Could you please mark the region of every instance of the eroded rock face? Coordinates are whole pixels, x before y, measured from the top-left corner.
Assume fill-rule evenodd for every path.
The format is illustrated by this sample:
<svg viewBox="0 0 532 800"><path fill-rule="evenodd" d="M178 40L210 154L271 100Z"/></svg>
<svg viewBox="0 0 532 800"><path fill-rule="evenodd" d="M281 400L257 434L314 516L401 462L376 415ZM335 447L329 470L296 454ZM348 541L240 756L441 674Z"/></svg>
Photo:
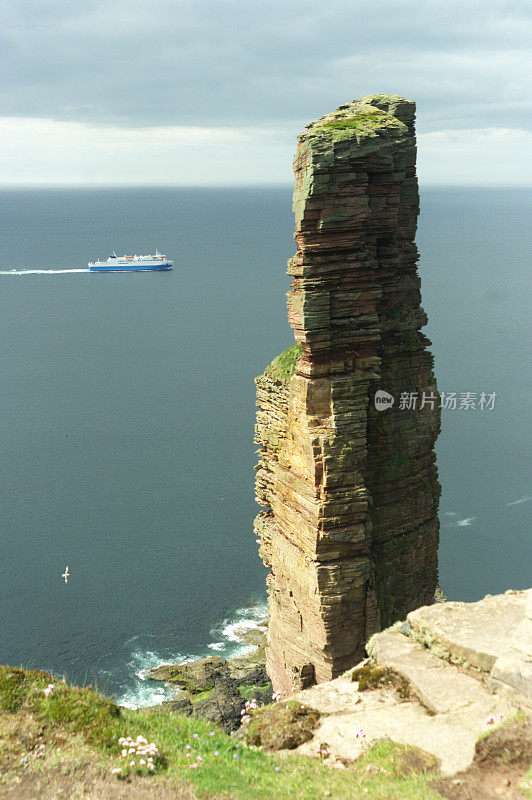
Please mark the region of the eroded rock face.
<svg viewBox="0 0 532 800"><path fill-rule="evenodd" d="M295 179L294 200L297 252L287 265L293 279L288 296L288 317L298 343L277 359L257 381L256 443L260 444L256 499L265 509L255 520L261 556L270 570L267 669L275 688L285 691L333 678L360 660L369 635L415 608L432 601L437 583L438 503L440 493L433 447L440 428L440 410L427 339L419 330L427 321L420 304L420 282L416 267L418 252L414 242L419 204L415 162L414 103L392 95L377 95L349 103L307 127L300 136L294 164ZM381 411L375 408L374 395L380 389L394 396L395 404ZM417 394L416 408L399 408L402 393Z"/></svg>

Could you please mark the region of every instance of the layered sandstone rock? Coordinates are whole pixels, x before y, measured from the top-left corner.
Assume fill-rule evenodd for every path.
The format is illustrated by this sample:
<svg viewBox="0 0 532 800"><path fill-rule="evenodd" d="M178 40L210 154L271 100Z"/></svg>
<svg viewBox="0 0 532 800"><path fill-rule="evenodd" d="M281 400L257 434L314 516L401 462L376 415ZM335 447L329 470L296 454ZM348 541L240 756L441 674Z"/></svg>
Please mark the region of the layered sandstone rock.
<svg viewBox="0 0 532 800"><path fill-rule="evenodd" d="M301 692L294 699L310 710L315 709L322 714L312 739L298 748L297 753L314 756L325 741L330 756L325 763L356 761L368 744L386 737L405 745L414 746L436 757L444 775L468 768L479 751L479 737L497 728L513 735L500 746L501 759L506 768L522 759L523 773L528 768L532 749L530 715L532 700L532 642L528 627L532 610L532 590L508 592L472 603L454 602L426 606L409 613L406 621L375 635L368 644L369 659L334 680ZM483 792L477 783L474 791L461 797L496 797L498 793ZM512 666L502 678L497 678L498 667L503 661ZM354 735L362 729L364 737ZM516 644L521 655L516 659Z"/></svg>
<svg viewBox="0 0 532 800"><path fill-rule="evenodd" d="M440 412L427 339L419 330L427 321L420 304L420 283L416 268L418 253L414 241L419 204L415 162L414 104L394 95L377 95L349 103L307 127L300 136L294 164L295 178L294 201L297 253L289 262L288 274L293 278L288 297L288 315L297 343L275 360L258 380L256 442L260 445L256 499L265 509L255 520L261 555L270 570L267 668L276 690L332 679L361 659L367 638L381 627L432 600L437 582L438 507L439 492L433 447L440 428ZM394 407L377 412L372 398L380 388L395 396ZM400 408L400 394L416 395L416 408Z"/></svg>

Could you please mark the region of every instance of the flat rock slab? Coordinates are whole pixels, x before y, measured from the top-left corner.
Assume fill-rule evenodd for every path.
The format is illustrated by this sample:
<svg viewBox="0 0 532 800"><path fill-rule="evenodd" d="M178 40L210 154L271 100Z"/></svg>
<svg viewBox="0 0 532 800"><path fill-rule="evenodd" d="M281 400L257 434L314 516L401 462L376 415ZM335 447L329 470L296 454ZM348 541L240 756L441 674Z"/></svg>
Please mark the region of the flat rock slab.
<svg viewBox="0 0 532 800"><path fill-rule="evenodd" d="M323 714L312 740L292 751L314 757L317 749L326 744L332 763L336 760L355 761L372 741L387 738L402 744L415 746L435 756L438 760L443 774L450 775L467 768L472 763L477 738L489 728L486 721L492 718L497 721L513 716L516 711L512 704L501 697L487 692L477 680L464 675L455 667L444 663L444 669L473 681L474 687L467 683L454 684L460 692L466 688L469 694L465 701L459 698L454 702L441 703L452 710L432 715L417 699L403 700L394 690L381 688L359 692L358 683L351 680L351 671L334 680L300 692L293 697L301 703L318 710ZM433 679L441 679L441 670L433 670ZM415 646L398 633L413 650ZM377 634L376 640L390 634ZM438 659L426 650L427 656ZM476 688L480 689L480 694L474 693Z"/></svg>
<svg viewBox="0 0 532 800"><path fill-rule="evenodd" d="M497 688L510 691L510 695L515 694L532 708L532 591L529 590L525 617L514 631L510 644L510 650L497 659L491 671L492 677Z"/></svg>
<svg viewBox="0 0 532 800"><path fill-rule="evenodd" d="M411 687L424 706L434 713L440 714L458 710L477 703L489 705L491 694L476 678L463 672L456 667L437 657L434 653L397 631L385 631L373 637L368 645L368 650L380 665L392 668L407 679Z"/></svg>
<svg viewBox="0 0 532 800"><path fill-rule="evenodd" d="M530 643L532 639L532 590L487 597L476 603L444 603L421 608L408 614L408 622L374 635L366 646L371 661L393 670L408 681L412 696L406 699L388 685L360 692L351 670L338 678L293 695L300 703L318 709L323 715L311 741L300 746L296 751L313 756L319 748L326 745L333 766L336 760L354 761L361 755L368 743L383 738L420 748L438 758L442 774L449 775L466 769L472 764L477 739L493 725L514 716L523 695L532 682L532 658ZM519 697L507 692L494 691L495 677L499 685L519 690Z"/></svg>
<svg viewBox="0 0 532 800"><path fill-rule="evenodd" d="M386 737L400 744L412 745L432 754L438 759L442 773L448 775L467 768L473 760L475 744L485 725L478 725L472 730L463 727L455 720L449 721L429 716L425 710L414 702L394 703L383 703L379 708L363 709L355 713L337 714L323 719L312 740L299 747L296 752L312 756L320 745L326 744L329 752L334 758L349 761L356 760L363 752L367 744Z"/></svg>
<svg viewBox="0 0 532 800"><path fill-rule="evenodd" d="M491 671L497 659L507 654L513 647L513 637L516 630L525 617L526 608L529 592L519 591L488 597L474 603L448 602L422 607L408 614L407 619L412 629L410 635L430 648L437 656L467 667L471 666L487 674Z"/></svg>

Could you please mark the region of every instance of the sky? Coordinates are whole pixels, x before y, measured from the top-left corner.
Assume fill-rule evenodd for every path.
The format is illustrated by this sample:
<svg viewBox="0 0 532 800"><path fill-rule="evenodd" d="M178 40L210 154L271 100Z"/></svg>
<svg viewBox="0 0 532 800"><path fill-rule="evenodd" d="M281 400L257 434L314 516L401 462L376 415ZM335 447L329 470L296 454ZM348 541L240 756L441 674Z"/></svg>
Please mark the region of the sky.
<svg viewBox="0 0 532 800"><path fill-rule="evenodd" d="M320 0L89 0L0 0L0 185L288 185L292 180L292 160L298 134L306 124L349 100L378 92L400 94L417 102L418 170L422 185L532 185L532 2L526 0Z"/></svg>

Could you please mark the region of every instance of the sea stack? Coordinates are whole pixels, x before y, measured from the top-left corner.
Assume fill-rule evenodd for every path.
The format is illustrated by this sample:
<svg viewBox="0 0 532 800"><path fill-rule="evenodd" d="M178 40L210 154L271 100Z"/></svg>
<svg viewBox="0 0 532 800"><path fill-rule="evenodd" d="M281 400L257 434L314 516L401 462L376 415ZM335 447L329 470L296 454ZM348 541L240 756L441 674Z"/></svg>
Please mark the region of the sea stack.
<svg viewBox="0 0 532 800"><path fill-rule="evenodd" d="M268 568L269 615L267 669L275 689L285 692L336 677L363 657L365 641L374 633L418 607L432 602L437 584L438 506L440 491L433 447L440 429L440 409L428 339L419 330L428 321L422 308L415 239L419 202L416 172L415 104L395 95L374 95L345 104L306 127L299 137L294 164L295 181L294 196L297 254L289 260L288 318L297 342L274 361L257 380L256 442L260 446L256 485L256 499L264 508L255 521L262 559Z"/></svg>

